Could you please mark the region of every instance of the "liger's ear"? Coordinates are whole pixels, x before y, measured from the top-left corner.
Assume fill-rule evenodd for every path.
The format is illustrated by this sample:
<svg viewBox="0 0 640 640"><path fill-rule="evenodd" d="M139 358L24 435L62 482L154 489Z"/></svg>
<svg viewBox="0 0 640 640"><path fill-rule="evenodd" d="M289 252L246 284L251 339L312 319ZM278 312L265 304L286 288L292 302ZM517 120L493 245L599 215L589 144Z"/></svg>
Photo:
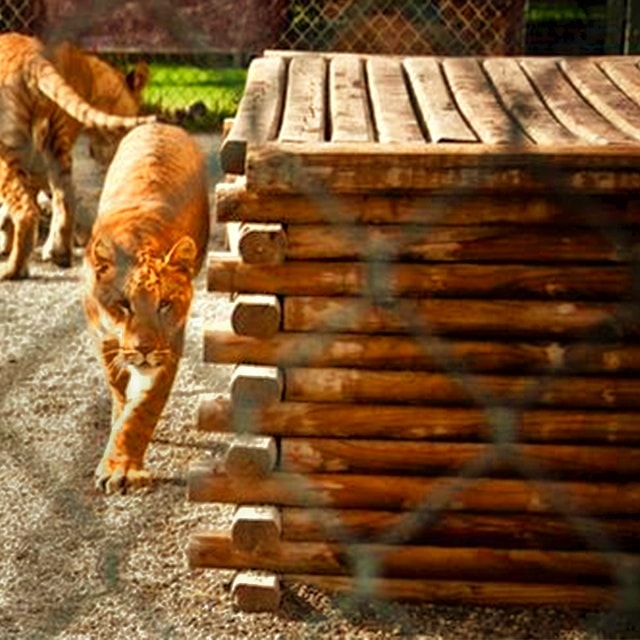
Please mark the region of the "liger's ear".
<svg viewBox="0 0 640 640"><path fill-rule="evenodd" d="M197 248L195 243L192 238L185 236L177 241L165 257L165 264L184 270L193 275L195 270L197 255Z"/></svg>
<svg viewBox="0 0 640 640"><path fill-rule="evenodd" d="M90 246L90 258L95 271L98 275L103 274L109 267L113 266L115 259L115 250L112 244L105 239L99 238Z"/></svg>
<svg viewBox="0 0 640 640"><path fill-rule="evenodd" d="M132 70L127 73L126 78L127 85L133 94L139 96L142 91L149 81L150 75L150 70L148 64L143 61L139 61Z"/></svg>

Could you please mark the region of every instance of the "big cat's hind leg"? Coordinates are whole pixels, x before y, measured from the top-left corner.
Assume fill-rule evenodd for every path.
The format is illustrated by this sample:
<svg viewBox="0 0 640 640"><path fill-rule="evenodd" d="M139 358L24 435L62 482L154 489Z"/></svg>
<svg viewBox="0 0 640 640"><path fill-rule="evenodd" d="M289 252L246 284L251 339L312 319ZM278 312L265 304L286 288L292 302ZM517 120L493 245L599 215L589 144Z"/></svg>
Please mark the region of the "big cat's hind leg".
<svg viewBox="0 0 640 640"><path fill-rule="evenodd" d="M2 229L5 234L5 249L8 254L7 260L0 264L0 280L15 279L27 277L28 273L28 260L34 248L39 214L39 210L31 192L26 187L20 178L20 174L5 157L0 156L0 199L3 203L4 210L2 224Z"/></svg>

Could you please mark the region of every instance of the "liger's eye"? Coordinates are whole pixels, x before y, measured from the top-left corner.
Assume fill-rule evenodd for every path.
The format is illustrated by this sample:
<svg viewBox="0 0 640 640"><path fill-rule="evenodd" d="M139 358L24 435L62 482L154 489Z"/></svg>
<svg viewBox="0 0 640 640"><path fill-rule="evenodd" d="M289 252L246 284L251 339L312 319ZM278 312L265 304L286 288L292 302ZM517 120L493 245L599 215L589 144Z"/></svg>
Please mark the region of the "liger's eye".
<svg viewBox="0 0 640 640"><path fill-rule="evenodd" d="M123 312L127 313L131 313L131 306L130 301L125 298L123 298L118 301L117 305Z"/></svg>
<svg viewBox="0 0 640 640"><path fill-rule="evenodd" d="M172 302L169 300L163 300L159 303L158 308L159 312L164 313L168 312L172 307Z"/></svg>

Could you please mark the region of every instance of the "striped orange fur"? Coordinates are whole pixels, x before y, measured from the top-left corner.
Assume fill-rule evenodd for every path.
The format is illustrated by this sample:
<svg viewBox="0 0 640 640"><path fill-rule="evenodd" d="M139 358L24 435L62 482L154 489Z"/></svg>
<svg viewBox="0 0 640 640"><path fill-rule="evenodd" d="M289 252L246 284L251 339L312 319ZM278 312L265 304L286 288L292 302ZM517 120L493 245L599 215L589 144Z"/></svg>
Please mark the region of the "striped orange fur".
<svg viewBox="0 0 640 640"><path fill-rule="evenodd" d="M0 205L0 227L6 234L5 247L9 259L0 266L0 279L25 277L28 273L28 259L33 247L39 212L35 198L39 190L49 190L52 203L52 219L49 234L43 248L43 258L67 267L71 262L72 237L74 217L74 197L71 179L71 151L81 129L87 129L93 156L104 162L108 161L124 131L154 118L138 116L142 90L148 79L147 65L139 65L128 77L94 56L87 54L65 42L48 50L37 38L14 33L0 34Z"/></svg>
<svg viewBox="0 0 640 640"><path fill-rule="evenodd" d="M184 332L193 293L192 281L203 263L209 236L209 209L206 162L196 143L179 127L163 124L147 124L132 130L122 140L105 179L97 216L85 256L85 308L89 326L97 342L112 395L112 421L110 437L101 461L96 470L96 487L107 492L121 491L147 482L149 477L143 466L144 457L155 427L170 393L183 348Z"/></svg>

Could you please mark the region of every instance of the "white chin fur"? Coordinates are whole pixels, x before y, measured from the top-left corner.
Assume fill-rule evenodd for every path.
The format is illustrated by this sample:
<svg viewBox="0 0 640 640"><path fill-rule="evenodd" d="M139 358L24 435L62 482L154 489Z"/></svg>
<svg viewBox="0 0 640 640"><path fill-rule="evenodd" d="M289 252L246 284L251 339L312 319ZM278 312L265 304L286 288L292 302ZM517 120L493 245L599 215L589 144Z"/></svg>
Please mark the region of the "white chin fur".
<svg viewBox="0 0 640 640"><path fill-rule="evenodd" d="M129 366L128 369L130 376L129 382L127 388L127 399L133 399L143 396L153 385L158 369L159 368L145 368L141 369L135 366Z"/></svg>

